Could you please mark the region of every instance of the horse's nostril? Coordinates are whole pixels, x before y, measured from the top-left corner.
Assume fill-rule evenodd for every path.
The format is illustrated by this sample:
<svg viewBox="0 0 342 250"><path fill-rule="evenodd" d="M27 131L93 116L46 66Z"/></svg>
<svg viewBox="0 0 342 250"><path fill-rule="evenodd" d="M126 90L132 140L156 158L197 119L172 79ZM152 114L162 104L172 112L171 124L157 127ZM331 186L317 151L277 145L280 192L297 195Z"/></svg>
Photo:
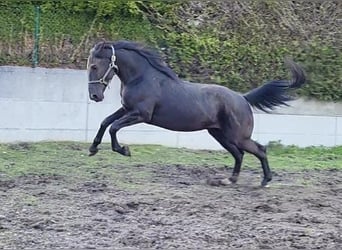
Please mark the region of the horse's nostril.
<svg viewBox="0 0 342 250"><path fill-rule="evenodd" d="M102 97L100 93L100 95L96 94L91 94L90 97L90 99L96 102L99 102L103 100L103 95Z"/></svg>

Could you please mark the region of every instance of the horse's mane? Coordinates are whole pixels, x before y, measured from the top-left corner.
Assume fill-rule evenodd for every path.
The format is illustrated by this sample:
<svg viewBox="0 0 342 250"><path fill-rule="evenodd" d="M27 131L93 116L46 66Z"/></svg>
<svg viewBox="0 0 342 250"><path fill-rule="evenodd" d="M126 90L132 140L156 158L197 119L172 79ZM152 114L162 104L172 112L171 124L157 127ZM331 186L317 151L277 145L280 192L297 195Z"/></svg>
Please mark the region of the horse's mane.
<svg viewBox="0 0 342 250"><path fill-rule="evenodd" d="M113 45L115 49L116 50L125 49L134 51L139 54L145 58L146 58L150 65L159 71L163 73L172 79L178 82L180 81L180 80L177 75L166 63L162 58L159 53L147 47L140 43L124 40L120 40L122 41L110 42L105 42L104 46L109 46ZM97 47L96 45L95 48Z"/></svg>

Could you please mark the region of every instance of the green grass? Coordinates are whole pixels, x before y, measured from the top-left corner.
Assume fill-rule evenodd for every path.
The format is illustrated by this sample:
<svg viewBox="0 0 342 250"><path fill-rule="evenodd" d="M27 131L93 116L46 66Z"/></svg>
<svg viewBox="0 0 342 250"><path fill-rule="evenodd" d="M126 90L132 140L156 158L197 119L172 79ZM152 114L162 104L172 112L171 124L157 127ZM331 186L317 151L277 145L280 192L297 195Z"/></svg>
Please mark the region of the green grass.
<svg viewBox="0 0 342 250"><path fill-rule="evenodd" d="M30 143L0 144L0 177L3 176L13 177L31 174L54 174L67 176L84 177L86 178L95 175L101 175L116 179L120 179L120 177L131 178L143 178L150 174L145 170L139 171L139 168L135 168L134 172L130 170L129 166L150 165L172 165L176 164L190 166L203 166L207 167L220 166L232 166L233 162L232 156L228 153L224 151L211 151L205 150L199 151L180 148L171 148L154 145L130 145L132 157L125 157L111 151L109 144L102 144L97 155L89 158L88 153L89 143L69 142L41 142L39 143ZM293 146L283 146L279 144L273 143L268 146L268 154L270 166L273 170L277 169L293 171L298 171L312 169L342 169L342 146L329 148L321 147L316 147L300 148ZM253 168L260 168L260 163L253 155L246 154L244 159L243 166ZM120 168L122 171L112 171L116 168Z"/></svg>

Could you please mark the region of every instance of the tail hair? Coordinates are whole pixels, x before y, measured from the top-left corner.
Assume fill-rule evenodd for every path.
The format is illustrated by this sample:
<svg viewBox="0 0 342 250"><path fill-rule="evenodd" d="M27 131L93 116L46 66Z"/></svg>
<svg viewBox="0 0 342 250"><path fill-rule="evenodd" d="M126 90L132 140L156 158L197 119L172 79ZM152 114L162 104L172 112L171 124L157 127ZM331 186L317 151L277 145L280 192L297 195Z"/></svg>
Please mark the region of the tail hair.
<svg viewBox="0 0 342 250"><path fill-rule="evenodd" d="M289 90L299 88L303 86L306 82L306 78L304 70L296 63L291 60L287 59L284 61L290 70L292 76L292 80L277 80L271 81L244 94L244 98L249 102L251 106L268 113L275 109L275 107L280 106L289 106L288 101L294 100L293 96L289 95Z"/></svg>

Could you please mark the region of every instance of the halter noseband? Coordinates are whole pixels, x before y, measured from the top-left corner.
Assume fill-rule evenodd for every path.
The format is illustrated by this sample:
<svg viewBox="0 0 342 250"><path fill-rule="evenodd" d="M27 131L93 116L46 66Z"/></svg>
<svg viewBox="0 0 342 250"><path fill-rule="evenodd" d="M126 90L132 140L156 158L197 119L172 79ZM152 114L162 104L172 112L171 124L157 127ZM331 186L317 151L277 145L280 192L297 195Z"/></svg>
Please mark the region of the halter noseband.
<svg viewBox="0 0 342 250"><path fill-rule="evenodd" d="M115 50L113 45L111 45L112 52L111 61L109 65L107 70L103 76L103 77L98 80L89 81L88 83L90 84L94 84L98 83L103 84L107 87L110 81L110 80L107 81L106 79L109 74L111 70L114 70L116 74L118 71L119 70L117 65L116 64L116 59Z"/></svg>

